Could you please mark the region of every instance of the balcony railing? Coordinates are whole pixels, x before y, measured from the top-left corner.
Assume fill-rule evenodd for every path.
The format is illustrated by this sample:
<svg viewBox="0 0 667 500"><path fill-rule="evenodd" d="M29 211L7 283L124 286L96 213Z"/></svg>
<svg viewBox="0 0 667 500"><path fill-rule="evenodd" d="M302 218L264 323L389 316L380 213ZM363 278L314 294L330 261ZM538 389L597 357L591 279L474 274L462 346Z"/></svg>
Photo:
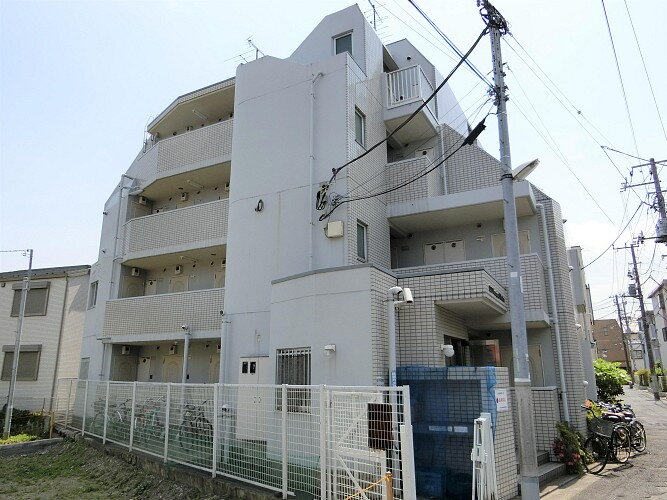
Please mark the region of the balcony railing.
<svg viewBox="0 0 667 500"><path fill-rule="evenodd" d="M124 260L176 252L191 248L198 248L222 244L226 240L227 234L228 212L228 200L225 199L159 213L133 219L125 223L124 234L123 256Z"/></svg>
<svg viewBox="0 0 667 500"><path fill-rule="evenodd" d="M391 108L428 98L434 91L433 85L430 83L422 69L419 65L418 65L394 71L387 74L388 88L388 107ZM434 111L434 100L429 104L429 108Z"/></svg>
<svg viewBox="0 0 667 500"><path fill-rule="evenodd" d="M224 305L224 288L203 290L128 298L107 301L105 311L103 331L103 337L153 335L165 340L177 336L182 337L183 332L181 325L188 324L191 333L202 332L211 332L219 329L221 318L220 313Z"/></svg>
<svg viewBox="0 0 667 500"><path fill-rule="evenodd" d="M130 168L130 175L143 180L146 185L160 178L212 165L227 160L231 152L232 145L233 119L225 121L161 140L148 146L135 160Z"/></svg>

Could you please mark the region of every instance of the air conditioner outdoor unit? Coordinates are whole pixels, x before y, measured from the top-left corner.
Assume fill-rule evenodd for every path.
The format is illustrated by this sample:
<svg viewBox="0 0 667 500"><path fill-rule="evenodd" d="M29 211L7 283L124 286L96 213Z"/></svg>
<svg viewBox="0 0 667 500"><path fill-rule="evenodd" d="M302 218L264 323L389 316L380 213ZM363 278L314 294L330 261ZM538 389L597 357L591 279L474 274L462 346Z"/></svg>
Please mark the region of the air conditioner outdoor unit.
<svg viewBox="0 0 667 500"><path fill-rule="evenodd" d="M136 267L132 267L131 272L131 276L137 277L140 276L140 269Z"/></svg>
<svg viewBox="0 0 667 500"><path fill-rule="evenodd" d="M188 199L188 192L181 192L180 195L180 200L183 201L187 201Z"/></svg>
<svg viewBox="0 0 667 500"><path fill-rule="evenodd" d="M130 353L130 346L127 346L125 345L121 347L121 354L124 355L129 355Z"/></svg>
<svg viewBox="0 0 667 500"><path fill-rule="evenodd" d="M146 197L142 196L139 196L138 199L138 203L142 205L147 205L148 201L149 201Z"/></svg>
<svg viewBox="0 0 667 500"><path fill-rule="evenodd" d="M182 265L178 265L175 267L175 271L174 273L175 275L179 275L181 274L183 270L183 266Z"/></svg>
<svg viewBox="0 0 667 500"><path fill-rule="evenodd" d="M169 355L175 355L177 352L177 346L175 345L171 345L169 348L169 352L168 350Z"/></svg>
<svg viewBox="0 0 667 500"><path fill-rule="evenodd" d="M230 182L226 182L224 188L225 191L229 192L230 188Z"/></svg>

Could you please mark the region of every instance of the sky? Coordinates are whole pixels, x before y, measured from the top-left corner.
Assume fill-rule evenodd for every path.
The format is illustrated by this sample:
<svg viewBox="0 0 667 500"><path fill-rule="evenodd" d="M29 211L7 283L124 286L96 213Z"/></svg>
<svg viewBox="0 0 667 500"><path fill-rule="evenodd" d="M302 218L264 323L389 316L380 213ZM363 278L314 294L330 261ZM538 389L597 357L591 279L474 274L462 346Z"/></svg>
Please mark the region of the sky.
<svg viewBox="0 0 667 500"><path fill-rule="evenodd" d="M0 251L34 248L34 267L92 264L97 259L103 205L141 147L147 123L179 95L233 76L243 57L253 59L246 40L250 37L266 55L287 58L324 16L353 4L348 1L60 1L0 0L0 20ZM507 65L508 109L511 150L514 165L538 157L541 163L529 179L562 205L568 245L580 245L587 263L598 257L620 234L615 247L623 247L640 233L654 237L657 213L644 203L652 200L645 186L620 192L625 177L632 183L648 182L648 168L636 169L630 180L630 167L646 162L600 148L601 144L644 159L667 160L667 138L657 112L667 122L667 72L660 15L662 0L609 0L605 2L628 103L628 115L600 0L564 0L557 2L496 0L495 5L509 22L512 35L503 38L503 58ZM407 0L375 0L377 32L386 44L406 37L446 75L458 59ZM416 0L416 2L464 53L484 27L474 0ZM627 290L629 251L610 249L586 269L597 318L616 317L610 296ZM463 66L449 82L470 119L490 109L483 83ZM648 240L638 248L641 280L647 295L667 273L667 247ZM490 44L485 39L469 58L483 74L491 71ZM20 253L1 252L0 271L27 268L27 258ZM480 140L485 149L498 158L497 126L490 119ZM630 20L633 24L658 105L653 98ZM371 2L364 0L358 6L372 20ZM636 301L628 298L628 311L638 311ZM659 176L667 184L666 170Z"/></svg>

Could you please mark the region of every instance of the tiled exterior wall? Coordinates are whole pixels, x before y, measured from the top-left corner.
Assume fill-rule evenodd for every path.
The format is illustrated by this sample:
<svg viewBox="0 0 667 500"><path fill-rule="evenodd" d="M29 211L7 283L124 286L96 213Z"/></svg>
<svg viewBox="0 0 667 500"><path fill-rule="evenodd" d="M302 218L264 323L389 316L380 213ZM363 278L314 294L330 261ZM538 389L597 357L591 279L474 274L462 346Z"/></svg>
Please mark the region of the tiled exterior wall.
<svg viewBox="0 0 667 500"><path fill-rule="evenodd" d="M144 252L153 250L160 254L161 249L181 245L195 245L199 242L207 242L226 239L228 222L228 200L226 199L191 206L133 219L125 223L124 234L124 255L136 252Z"/></svg>
<svg viewBox="0 0 667 500"><path fill-rule="evenodd" d="M141 179L147 184L160 178L186 171L190 168L200 168L206 164L213 164L231 154L233 126L233 119L217 123L172 137L163 139L156 143L144 153L139 154L128 170L128 175Z"/></svg>
<svg viewBox="0 0 667 500"><path fill-rule="evenodd" d="M206 290L137 297L107 301L104 319L103 336L134 335L152 334L156 336L156 340L167 334L182 334L181 325L188 324L191 332L204 331L213 331L220 328L221 320L220 312L224 305L224 289L211 289Z"/></svg>
<svg viewBox="0 0 667 500"><path fill-rule="evenodd" d="M355 106L366 116L366 146L374 144L387 137L384 119L384 104L381 86L382 79L379 70L374 74L365 75L352 59L348 57L348 89L347 93L348 133L348 157L352 159L365 151L364 147L358 144L355 139ZM390 267L390 237L389 226L386 214L386 197L382 195L363 200L353 201L347 204L347 222L346 241L349 264L358 264L356 241L358 220L368 225L368 262L384 267ZM386 145L383 145L346 168L349 192L350 196L361 196L380 191L385 186ZM367 36L367 68L382 68L382 45Z"/></svg>
<svg viewBox="0 0 667 500"><path fill-rule="evenodd" d="M468 270L482 268L490 274L501 286L506 288L508 284L506 258L496 258L438 264L427 266L393 269L392 271L401 278L416 273L436 273ZM547 307L544 268L541 260L537 254L526 254L521 256L521 265L524 287L524 297L525 309L538 309L546 311Z"/></svg>
<svg viewBox="0 0 667 500"><path fill-rule="evenodd" d="M515 437L514 420L515 411L497 412L496 428L494 435L494 447L497 481L499 493L499 498L503 500L514 497L517 493L518 482L517 471L517 457L515 451ZM496 368L497 388L501 389L509 389L509 374L507 368ZM513 395L508 391L508 396L510 399L509 409L513 409Z"/></svg>
<svg viewBox="0 0 667 500"><path fill-rule="evenodd" d="M536 448L537 452L548 451L551 461L557 461L553 453L552 446L554 440L558 434L556 424L561 420L560 415L560 406L558 396L558 389L555 387L546 387L542 388L532 388L533 412L535 430ZM511 390L511 405L515 416L517 412L516 401L513 387ZM516 445L518 450L518 439L520 439L520 434L518 426L518 421L514 421L514 431L517 441Z"/></svg>
<svg viewBox="0 0 667 500"><path fill-rule="evenodd" d="M570 419L573 426L578 432L585 433L586 429L585 413L578 411L585 398L585 389L583 385L584 375L581 348L576 328L573 301L569 276L569 270L560 205L534 186L533 187L537 202L544 205L548 235L551 252L556 300L556 312L558 316L563 357L565 380L570 413ZM557 353L555 334L552 334L553 352ZM558 363L555 364L558 377ZM539 241L543 242L544 234ZM544 245L542 251L544 255ZM554 311L549 311L553 315Z"/></svg>
<svg viewBox="0 0 667 500"><path fill-rule="evenodd" d="M500 181L501 171L500 165L497 159L476 145L464 147L445 163L446 182L448 194L480 189L497 185ZM452 151L461 144L462 136L448 126L443 124L441 130L445 151Z"/></svg>
<svg viewBox="0 0 667 500"><path fill-rule="evenodd" d="M371 333L373 378L379 385L384 385L388 384L388 349L387 326L387 308L386 304L387 296L387 291L397 283L396 278L374 267L371 267L370 275L371 279L371 321L372 329ZM400 345L398 348L400 352Z"/></svg>
<svg viewBox="0 0 667 500"><path fill-rule="evenodd" d="M444 187L441 173L439 167L428 174L406 186L391 192L387 194L387 203L401 202L441 195L444 194ZM386 167L386 187L389 189L401 185L432 167L432 160L427 156L423 156L412 159L408 159L388 164Z"/></svg>
<svg viewBox="0 0 667 500"><path fill-rule="evenodd" d="M80 355L82 338L89 288L89 274L81 276L71 277L69 279L67 299L60 349L60 361L59 361L57 378L74 377L78 376L80 364Z"/></svg>

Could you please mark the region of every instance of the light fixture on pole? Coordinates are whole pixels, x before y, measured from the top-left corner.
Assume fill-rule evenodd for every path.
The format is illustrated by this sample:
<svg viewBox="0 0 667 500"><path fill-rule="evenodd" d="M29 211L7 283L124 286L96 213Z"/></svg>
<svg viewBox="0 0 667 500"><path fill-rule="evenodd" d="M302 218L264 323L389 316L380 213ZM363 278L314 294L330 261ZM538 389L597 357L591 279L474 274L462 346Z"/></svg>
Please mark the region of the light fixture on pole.
<svg viewBox="0 0 667 500"><path fill-rule="evenodd" d="M396 308L408 304L414 303L414 299L410 289L398 286L394 286L388 290L387 302L388 328L389 356L389 386L394 387L397 385L396 380L397 358L396 360L396 327L395 316Z"/></svg>

